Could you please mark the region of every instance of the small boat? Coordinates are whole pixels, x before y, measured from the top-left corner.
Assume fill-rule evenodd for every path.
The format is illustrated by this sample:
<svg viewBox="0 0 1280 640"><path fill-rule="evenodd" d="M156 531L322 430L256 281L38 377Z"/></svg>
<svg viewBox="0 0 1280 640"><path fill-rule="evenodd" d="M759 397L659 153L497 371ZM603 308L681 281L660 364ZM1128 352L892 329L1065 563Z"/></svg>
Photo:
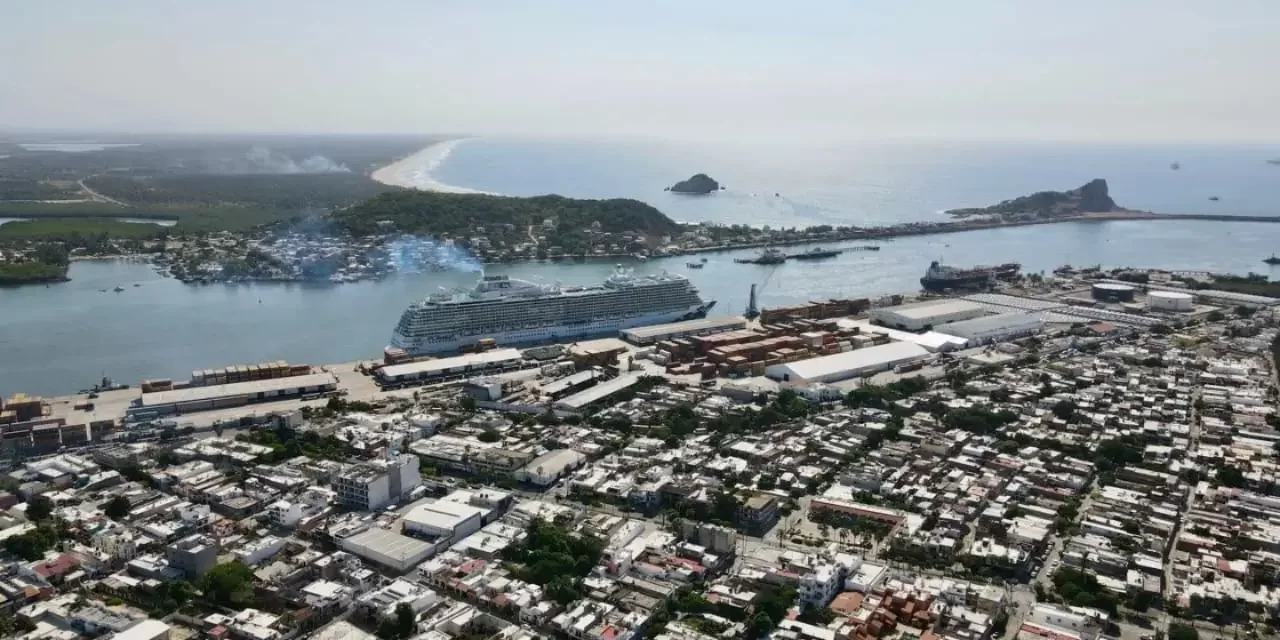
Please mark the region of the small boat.
<svg viewBox="0 0 1280 640"><path fill-rule="evenodd" d="M1179 163L1175 162L1170 165L1170 169L1175 171L1180 169L1181 167Z"/></svg>
<svg viewBox="0 0 1280 640"><path fill-rule="evenodd" d="M707 258L705 257L701 257L700 260L700 262L705 263L707 262Z"/></svg>
<svg viewBox="0 0 1280 640"><path fill-rule="evenodd" d="M1208 199L1211 201L1215 201L1215 202L1220 200L1220 197L1216 196L1210 196Z"/></svg>
<svg viewBox="0 0 1280 640"><path fill-rule="evenodd" d="M135 283L134 282L133 287L137 288L142 286L142 284L140 283Z"/></svg>
<svg viewBox="0 0 1280 640"><path fill-rule="evenodd" d="M1270 265L1280 265L1280 257L1278 257L1273 253L1271 256L1263 260L1264 263Z"/></svg>
<svg viewBox="0 0 1280 640"><path fill-rule="evenodd" d="M1276 158L1278 159L1272 159L1266 160L1267 164L1280 166L1280 158Z"/></svg>
<svg viewBox="0 0 1280 640"><path fill-rule="evenodd" d="M685 265L689 268L694 269L700 269L704 268L705 264L701 262L689 262Z"/></svg>
<svg viewBox="0 0 1280 640"><path fill-rule="evenodd" d="M116 286L113 290L114 292L119 293L124 291L124 287Z"/></svg>
<svg viewBox="0 0 1280 640"><path fill-rule="evenodd" d="M104 288L102 289L97 290L104 293L108 291L107 289Z"/></svg>

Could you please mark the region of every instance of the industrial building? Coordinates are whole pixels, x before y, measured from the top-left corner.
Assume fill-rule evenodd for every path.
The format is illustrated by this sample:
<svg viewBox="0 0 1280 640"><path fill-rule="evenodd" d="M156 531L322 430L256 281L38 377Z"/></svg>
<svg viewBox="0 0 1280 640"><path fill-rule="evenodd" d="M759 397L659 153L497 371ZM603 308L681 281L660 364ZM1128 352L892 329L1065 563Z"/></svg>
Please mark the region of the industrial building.
<svg viewBox="0 0 1280 640"><path fill-rule="evenodd" d="M583 464L587 460L584 455L572 449L556 449L543 454L528 463L515 474L515 480L543 487L549 486L557 480Z"/></svg>
<svg viewBox="0 0 1280 640"><path fill-rule="evenodd" d="M1193 296L1187 293L1164 291L1150 291L1147 296L1147 309L1153 311L1178 312L1189 312L1193 310Z"/></svg>
<svg viewBox="0 0 1280 640"><path fill-rule="evenodd" d="M333 485L342 504L352 508L366 511L379 509L408 494L421 483L418 458L414 455L402 454L391 459L371 461L348 469L334 479Z"/></svg>
<svg viewBox="0 0 1280 640"><path fill-rule="evenodd" d="M621 331L622 338L628 342L638 345L650 345L661 341L684 337L705 335L746 328L747 324L745 319L740 317L722 317L718 318L705 318L673 323L632 328Z"/></svg>
<svg viewBox="0 0 1280 640"><path fill-rule="evenodd" d="M1102 282L1091 285L1091 295L1094 300L1111 303L1129 303L1134 301L1136 292L1136 288L1131 285Z"/></svg>
<svg viewBox="0 0 1280 640"><path fill-rule="evenodd" d="M1044 323L1039 314L1013 312L981 317L950 324L944 328L947 333L967 340L970 346L999 342L1036 334L1042 330Z"/></svg>
<svg viewBox="0 0 1280 640"><path fill-rule="evenodd" d="M606 398L611 395L636 384L642 376L638 373L629 373L596 385L558 401L554 404L554 408L569 411L577 411L588 405Z"/></svg>
<svg viewBox="0 0 1280 640"><path fill-rule="evenodd" d="M436 544L375 526L366 528L352 536L335 536L339 548L360 557L388 568L397 573L404 573L436 554L438 549Z"/></svg>
<svg viewBox="0 0 1280 640"><path fill-rule="evenodd" d="M391 386L426 383L433 381L467 377L480 374L519 369L523 360L520 350L509 348L445 358L385 366L377 370L376 379L381 385Z"/></svg>
<svg viewBox="0 0 1280 640"><path fill-rule="evenodd" d="M227 384L183 388L142 394L126 412L128 419L150 419L161 416L243 406L247 404L289 399L326 393L337 390L337 378L331 373L325 372L312 374Z"/></svg>
<svg viewBox="0 0 1280 640"><path fill-rule="evenodd" d="M483 520L488 511L465 503L443 500L418 504L403 517L403 525L406 532L434 538L440 538L450 541L461 539L479 530L483 524Z"/></svg>
<svg viewBox="0 0 1280 640"><path fill-rule="evenodd" d="M956 299L937 299L907 304L873 309L868 313L871 319L885 326L907 331L918 331L936 328L940 325L980 317L989 313L980 305L966 300Z"/></svg>
<svg viewBox="0 0 1280 640"><path fill-rule="evenodd" d="M905 342L896 342L771 366L765 368L765 375L770 378L786 382L833 382L889 370L898 365L918 361L929 357L929 352L918 344Z"/></svg>

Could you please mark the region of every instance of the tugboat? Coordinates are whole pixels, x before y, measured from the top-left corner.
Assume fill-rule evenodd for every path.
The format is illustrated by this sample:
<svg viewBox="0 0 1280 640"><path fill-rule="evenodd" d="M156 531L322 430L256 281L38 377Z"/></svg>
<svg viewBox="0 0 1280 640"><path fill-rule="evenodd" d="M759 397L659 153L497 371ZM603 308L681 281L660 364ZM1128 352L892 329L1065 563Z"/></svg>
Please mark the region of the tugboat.
<svg viewBox="0 0 1280 640"><path fill-rule="evenodd" d="M108 377L104 375L99 383L88 389L81 389L80 394L97 394L102 392L128 389L130 385L115 383Z"/></svg>
<svg viewBox="0 0 1280 640"><path fill-rule="evenodd" d="M803 260L815 260L835 257L840 255L844 252L840 250L825 250L820 247L816 247L805 252L786 256L790 259Z"/></svg>
<svg viewBox="0 0 1280 640"><path fill-rule="evenodd" d="M776 248L765 248L759 255L754 258L739 258L734 261L738 263L766 265L774 265L784 263L788 256Z"/></svg>
<svg viewBox="0 0 1280 640"><path fill-rule="evenodd" d="M1280 265L1280 257L1278 257L1273 253L1271 256L1263 260L1264 263L1270 265Z"/></svg>

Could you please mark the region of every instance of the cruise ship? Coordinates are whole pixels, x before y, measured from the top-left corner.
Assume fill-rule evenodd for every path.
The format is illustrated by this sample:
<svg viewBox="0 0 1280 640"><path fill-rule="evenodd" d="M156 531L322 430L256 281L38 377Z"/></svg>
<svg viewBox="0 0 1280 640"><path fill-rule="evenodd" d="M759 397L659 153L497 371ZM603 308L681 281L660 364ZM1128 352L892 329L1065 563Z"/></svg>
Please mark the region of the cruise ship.
<svg viewBox="0 0 1280 640"><path fill-rule="evenodd" d="M412 304L403 312L386 351L401 350L408 356L461 352L485 339L507 346L569 341L580 338L613 334L623 329L704 317L716 302L703 302L694 286L685 278L676 274L640 275L618 268L602 285L570 287L542 285L498 275L484 276L472 290L442 292Z"/></svg>

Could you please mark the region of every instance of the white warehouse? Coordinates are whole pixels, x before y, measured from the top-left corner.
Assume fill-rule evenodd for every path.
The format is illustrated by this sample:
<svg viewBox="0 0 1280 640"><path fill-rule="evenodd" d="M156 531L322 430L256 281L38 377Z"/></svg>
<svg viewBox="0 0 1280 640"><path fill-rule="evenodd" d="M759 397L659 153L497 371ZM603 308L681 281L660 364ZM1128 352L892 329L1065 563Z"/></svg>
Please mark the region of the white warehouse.
<svg viewBox="0 0 1280 640"><path fill-rule="evenodd" d="M969 340L970 346L1005 341L1038 333L1043 329L1044 322L1039 314L1012 312L982 317L950 324L944 328L945 333Z"/></svg>
<svg viewBox="0 0 1280 640"><path fill-rule="evenodd" d="M890 307L876 308L869 311L869 317L885 326L908 331L920 331L929 328L936 328L940 325L981 317L988 313L984 307L971 301L959 299L936 299Z"/></svg>
<svg viewBox="0 0 1280 640"><path fill-rule="evenodd" d="M786 382L833 382L889 370L898 365L928 358L930 354L926 349L916 344L907 342L895 342L886 344L793 362L773 365L766 368L765 375L770 378Z"/></svg>
<svg viewBox="0 0 1280 640"><path fill-rule="evenodd" d="M1149 310L1156 311L1181 312L1190 312L1193 308L1193 296L1187 293L1164 291L1148 291L1147 296L1147 306Z"/></svg>

